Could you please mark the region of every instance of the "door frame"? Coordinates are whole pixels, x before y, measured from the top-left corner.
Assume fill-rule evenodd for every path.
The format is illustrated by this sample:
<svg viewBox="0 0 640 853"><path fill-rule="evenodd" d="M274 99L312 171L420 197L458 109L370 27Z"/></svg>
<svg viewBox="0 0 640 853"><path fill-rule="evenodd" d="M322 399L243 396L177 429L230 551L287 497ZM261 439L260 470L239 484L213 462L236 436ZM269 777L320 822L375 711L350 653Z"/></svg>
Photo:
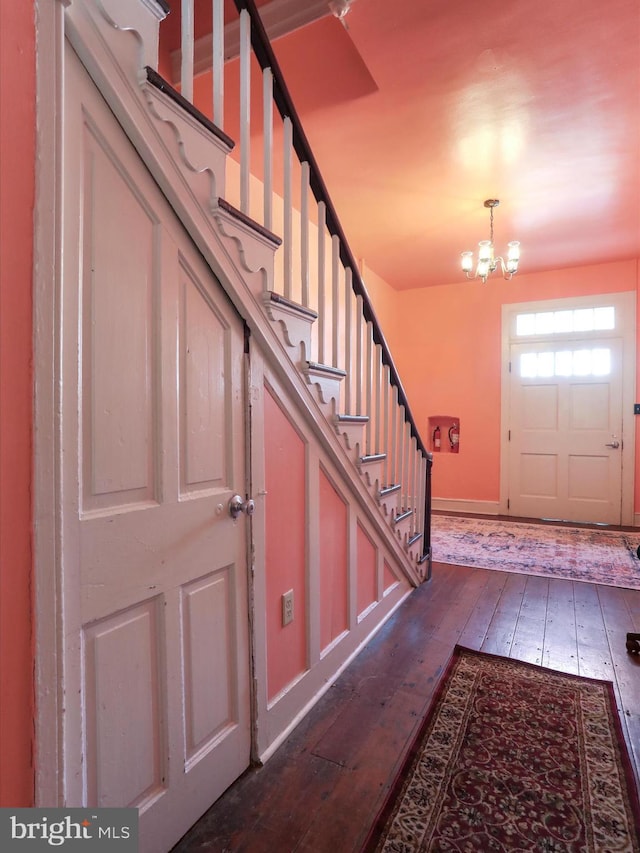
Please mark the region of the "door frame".
<svg viewBox="0 0 640 853"><path fill-rule="evenodd" d="M506 304L502 306L501 402L500 457L500 487L499 514L510 515L508 506L510 477L509 464L509 443L511 391L510 364L510 348L513 343L523 343L525 339L515 337L515 316L520 313L604 306L613 304L616 308L617 329L608 336L619 338L622 342L622 438L621 461L622 471L621 524L627 526L634 526L635 450L635 417L633 413L636 383L636 293L632 291ZM526 342L545 343L556 339L549 335L527 336Z"/></svg>
<svg viewBox="0 0 640 853"><path fill-rule="evenodd" d="M59 366L56 362L57 338L60 320L58 299L62 262L62 210L60 177L62 147L64 43L64 12L69 0L35 0L37 26L36 37L36 149L36 173L34 241L33 324L34 371L33 495L33 541L34 591L33 606L35 719L34 724L34 806L39 807L61 806L64 801L62 770L62 720L59 712L62 664L59 616L61 605L60 577L61 539L57 509L61 496L56 457L59 443L57 416L59 405Z"/></svg>

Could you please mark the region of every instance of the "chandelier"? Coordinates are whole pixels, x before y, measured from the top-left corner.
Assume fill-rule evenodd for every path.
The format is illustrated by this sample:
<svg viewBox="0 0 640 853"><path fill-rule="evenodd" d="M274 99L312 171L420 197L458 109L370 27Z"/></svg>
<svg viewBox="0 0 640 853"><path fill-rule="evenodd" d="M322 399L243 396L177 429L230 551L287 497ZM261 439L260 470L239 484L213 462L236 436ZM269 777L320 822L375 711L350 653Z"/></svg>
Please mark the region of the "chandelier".
<svg viewBox="0 0 640 853"><path fill-rule="evenodd" d="M350 10L352 4L356 0L329 0L328 6L332 14L336 17L346 26L344 19Z"/></svg>
<svg viewBox="0 0 640 853"><path fill-rule="evenodd" d="M480 278L485 283L488 276L496 270L500 264L503 277L509 281L517 271L520 255L520 241L512 241L508 243L508 249L506 261L501 256L495 257L493 240L494 210L500 203L498 199L486 199L483 207L490 209L490 240L480 240L478 247L478 260L474 270L474 263L473 252L465 251L461 253L461 263L462 269L468 279Z"/></svg>

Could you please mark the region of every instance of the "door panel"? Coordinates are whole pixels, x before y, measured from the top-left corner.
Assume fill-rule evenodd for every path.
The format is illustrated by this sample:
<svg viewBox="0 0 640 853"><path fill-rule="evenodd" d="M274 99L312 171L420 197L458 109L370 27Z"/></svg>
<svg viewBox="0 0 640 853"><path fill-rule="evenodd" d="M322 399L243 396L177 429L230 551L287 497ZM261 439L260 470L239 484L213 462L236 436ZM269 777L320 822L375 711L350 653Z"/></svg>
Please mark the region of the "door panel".
<svg viewBox="0 0 640 853"><path fill-rule="evenodd" d="M233 437L229 430L232 425L229 409L231 402L225 377L233 374L233 364L229 350L229 330L227 322L210 302L197 279L181 257L179 322L180 396L181 495L193 497L207 490L230 487L229 476L233 469L233 460L229 457L233 447ZM239 384L243 377L236 375L236 380Z"/></svg>
<svg viewBox="0 0 640 853"><path fill-rule="evenodd" d="M86 625L83 630L84 667L86 711L87 804L110 807L141 802L162 791L165 756L163 747L166 737L161 710L160 673L158 650L160 599L154 599L128 608L103 620ZM122 774L121 753L129 756L129 772ZM136 726L130 724L130 713L136 713Z"/></svg>
<svg viewBox="0 0 640 853"><path fill-rule="evenodd" d="M141 850L168 850L250 762L250 722L246 519L233 520L226 509L234 492L245 493L244 330L240 320L71 50L67 48L65 139L65 241L61 335L62 395L61 427L63 622L65 675L64 782L65 805L136 806L140 809Z"/></svg>
<svg viewBox="0 0 640 853"><path fill-rule="evenodd" d="M160 281L158 251L161 235L158 224L131 180L110 154L107 141L98 127L87 123L84 130L81 161L84 165L82 248L81 295L82 327L82 378L83 439L82 458L83 481L82 510L86 511L154 500L157 479L154 424L159 363L152 346L157 336L157 316L154 312Z"/></svg>
<svg viewBox="0 0 640 853"><path fill-rule="evenodd" d="M621 519L622 466L621 462L622 398L621 363L622 345L620 339L607 339L599 343L589 342L512 344L511 349L510 399L509 490L510 511L512 515L619 524ZM592 352L596 348L609 351L611 370L604 375L589 374L575 375L568 366L568 353ZM538 356L542 375L535 375L535 370L520 369L523 358ZM619 447L607 446L618 441Z"/></svg>

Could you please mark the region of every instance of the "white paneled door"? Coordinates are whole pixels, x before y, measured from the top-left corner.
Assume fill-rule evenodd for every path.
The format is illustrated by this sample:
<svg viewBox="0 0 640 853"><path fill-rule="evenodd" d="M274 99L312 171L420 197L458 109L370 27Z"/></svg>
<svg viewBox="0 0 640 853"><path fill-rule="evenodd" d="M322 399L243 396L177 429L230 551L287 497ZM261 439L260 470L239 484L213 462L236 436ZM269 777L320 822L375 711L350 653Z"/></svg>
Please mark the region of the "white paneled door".
<svg viewBox="0 0 640 853"><path fill-rule="evenodd" d="M63 752L64 800L67 805L136 806L140 811L142 851L167 851L250 762L250 715L246 516L233 519L228 509L231 496L246 491L243 325L70 48L65 93L64 220L60 352L60 412L62 651L64 669Z"/></svg>
<svg viewBox="0 0 640 853"><path fill-rule="evenodd" d="M619 524L621 520L622 464L622 341L616 338L590 339L584 341L521 343L511 345L509 475L509 511L511 515Z"/></svg>

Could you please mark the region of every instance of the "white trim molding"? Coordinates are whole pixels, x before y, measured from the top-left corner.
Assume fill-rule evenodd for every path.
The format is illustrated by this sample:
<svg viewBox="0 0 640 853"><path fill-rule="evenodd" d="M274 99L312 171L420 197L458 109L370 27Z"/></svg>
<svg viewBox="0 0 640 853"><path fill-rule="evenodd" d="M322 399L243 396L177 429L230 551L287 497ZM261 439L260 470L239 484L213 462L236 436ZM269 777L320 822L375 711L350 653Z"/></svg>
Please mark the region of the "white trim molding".
<svg viewBox="0 0 640 853"><path fill-rule="evenodd" d="M433 510L455 513L465 513L480 514L490 516L494 516L500 514L500 506L498 501L467 500L444 498L432 498L432 507Z"/></svg>
<svg viewBox="0 0 640 853"><path fill-rule="evenodd" d="M62 150L64 22L65 8L70 2L51 3L47 0L36 0L36 185L34 233L33 330L34 365L34 472L33 495L35 653L35 806L62 806L64 802L61 768L62 727L58 712L62 662L59 630L61 537L56 511L60 496L60 484L57 477L56 456L59 439L56 424L60 390L56 382L56 331L60 323L57 295L62 263L61 242L61 154Z"/></svg>

